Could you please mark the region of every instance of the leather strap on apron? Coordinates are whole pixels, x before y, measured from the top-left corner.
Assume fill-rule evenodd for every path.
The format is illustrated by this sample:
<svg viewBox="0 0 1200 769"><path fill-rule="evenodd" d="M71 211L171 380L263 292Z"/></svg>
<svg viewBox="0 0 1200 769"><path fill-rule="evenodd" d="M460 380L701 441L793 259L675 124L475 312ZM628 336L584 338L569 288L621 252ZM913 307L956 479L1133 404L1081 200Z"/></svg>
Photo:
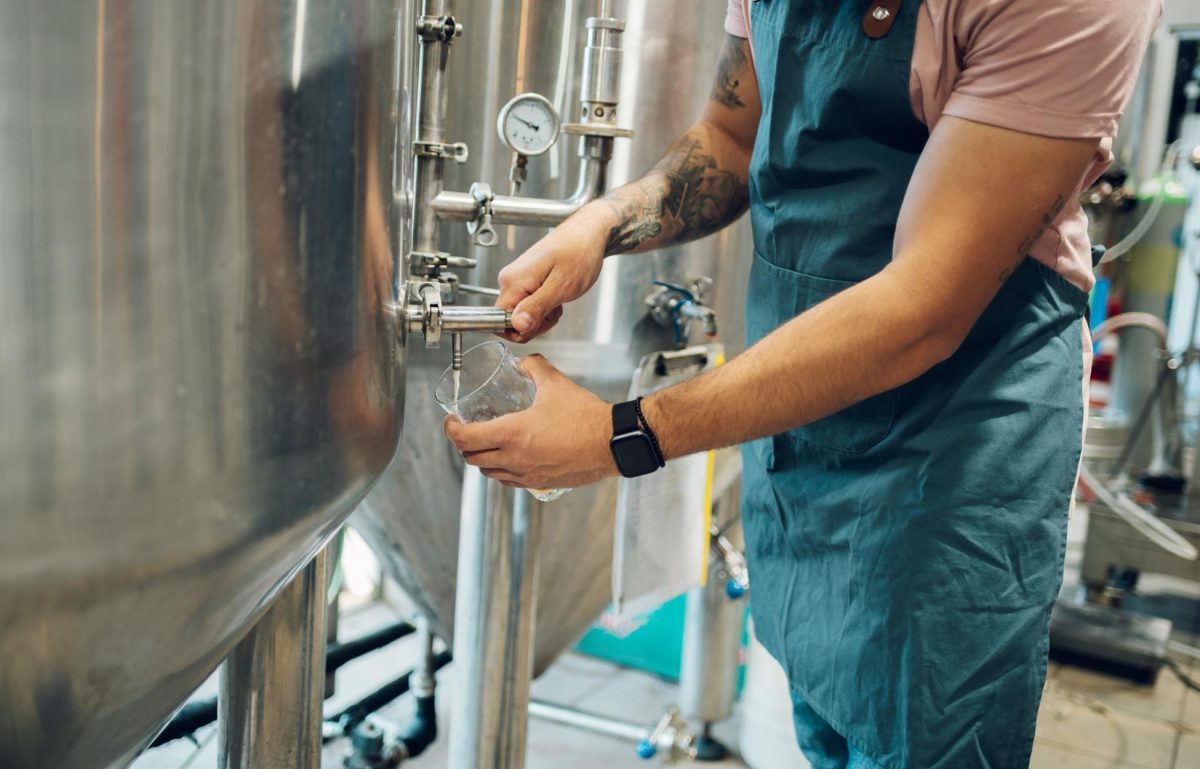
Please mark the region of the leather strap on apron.
<svg viewBox="0 0 1200 769"><path fill-rule="evenodd" d="M889 34L903 0L872 0L863 20L864 33L871 39L879 39Z"/></svg>

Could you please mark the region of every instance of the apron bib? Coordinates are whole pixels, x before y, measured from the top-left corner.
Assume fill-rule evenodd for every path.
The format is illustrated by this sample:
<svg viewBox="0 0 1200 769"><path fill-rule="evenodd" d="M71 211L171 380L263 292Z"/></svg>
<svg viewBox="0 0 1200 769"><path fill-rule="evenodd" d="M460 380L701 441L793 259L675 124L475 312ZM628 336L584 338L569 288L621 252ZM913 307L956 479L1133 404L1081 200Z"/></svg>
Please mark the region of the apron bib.
<svg viewBox="0 0 1200 769"><path fill-rule="evenodd" d="M743 517L755 590L752 608L759 640L779 659L804 702L860 751L888 769L1008 769L1027 766L1046 665L1049 613L1061 581L1066 524L1082 442L1082 321L1087 295L1033 260L1025 259L998 294L955 355L913 382L794 431L744 445ZM872 40L862 30L868 4L854 0L758 0L751 5L754 59L764 109L749 172L755 251L747 304L747 341L752 344L805 310L883 269L890 262L898 213L928 132L912 113L908 87L919 2L902 3L886 36Z"/></svg>

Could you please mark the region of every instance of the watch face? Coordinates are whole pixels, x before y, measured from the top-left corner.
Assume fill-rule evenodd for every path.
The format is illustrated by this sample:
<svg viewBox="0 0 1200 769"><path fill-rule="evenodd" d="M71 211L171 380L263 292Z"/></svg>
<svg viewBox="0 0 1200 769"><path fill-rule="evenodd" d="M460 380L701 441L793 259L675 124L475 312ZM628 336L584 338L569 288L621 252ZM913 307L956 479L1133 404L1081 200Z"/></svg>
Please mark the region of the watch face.
<svg viewBox="0 0 1200 769"><path fill-rule="evenodd" d="M641 432L637 432L614 437L611 442L611 449L619 471L624 477L635 477L647 474L660 468L650 440L648 436Z"/></svg>

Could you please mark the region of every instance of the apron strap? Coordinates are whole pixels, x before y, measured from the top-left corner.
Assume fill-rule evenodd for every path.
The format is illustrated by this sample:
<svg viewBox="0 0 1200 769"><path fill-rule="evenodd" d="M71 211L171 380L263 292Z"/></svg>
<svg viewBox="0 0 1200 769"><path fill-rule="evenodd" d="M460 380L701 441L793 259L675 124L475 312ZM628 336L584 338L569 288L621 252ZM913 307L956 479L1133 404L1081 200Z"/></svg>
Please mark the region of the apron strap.
<svg viewBox="0 0 1200 769"><path fill-rule="evenodd" d="M897 16L902 0L872 0L863 19L863 29L867 37L873 39L880 39L888 34Z"/></svg>

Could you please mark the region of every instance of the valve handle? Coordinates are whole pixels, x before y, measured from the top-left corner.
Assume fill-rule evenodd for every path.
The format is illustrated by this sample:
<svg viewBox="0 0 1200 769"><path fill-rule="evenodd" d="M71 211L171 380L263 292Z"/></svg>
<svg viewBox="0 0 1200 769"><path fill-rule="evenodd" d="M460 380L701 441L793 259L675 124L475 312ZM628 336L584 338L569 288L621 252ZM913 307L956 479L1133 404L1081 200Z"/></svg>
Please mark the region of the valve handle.
<svg viewBox="0 0 1200 769"><path fill-rule="evenodd" d="M694 293L689 289L679 285L659 280L652 280L651 284L665 288L669 290L676 291L683 295L686 301L697 302Z"/></svg>

